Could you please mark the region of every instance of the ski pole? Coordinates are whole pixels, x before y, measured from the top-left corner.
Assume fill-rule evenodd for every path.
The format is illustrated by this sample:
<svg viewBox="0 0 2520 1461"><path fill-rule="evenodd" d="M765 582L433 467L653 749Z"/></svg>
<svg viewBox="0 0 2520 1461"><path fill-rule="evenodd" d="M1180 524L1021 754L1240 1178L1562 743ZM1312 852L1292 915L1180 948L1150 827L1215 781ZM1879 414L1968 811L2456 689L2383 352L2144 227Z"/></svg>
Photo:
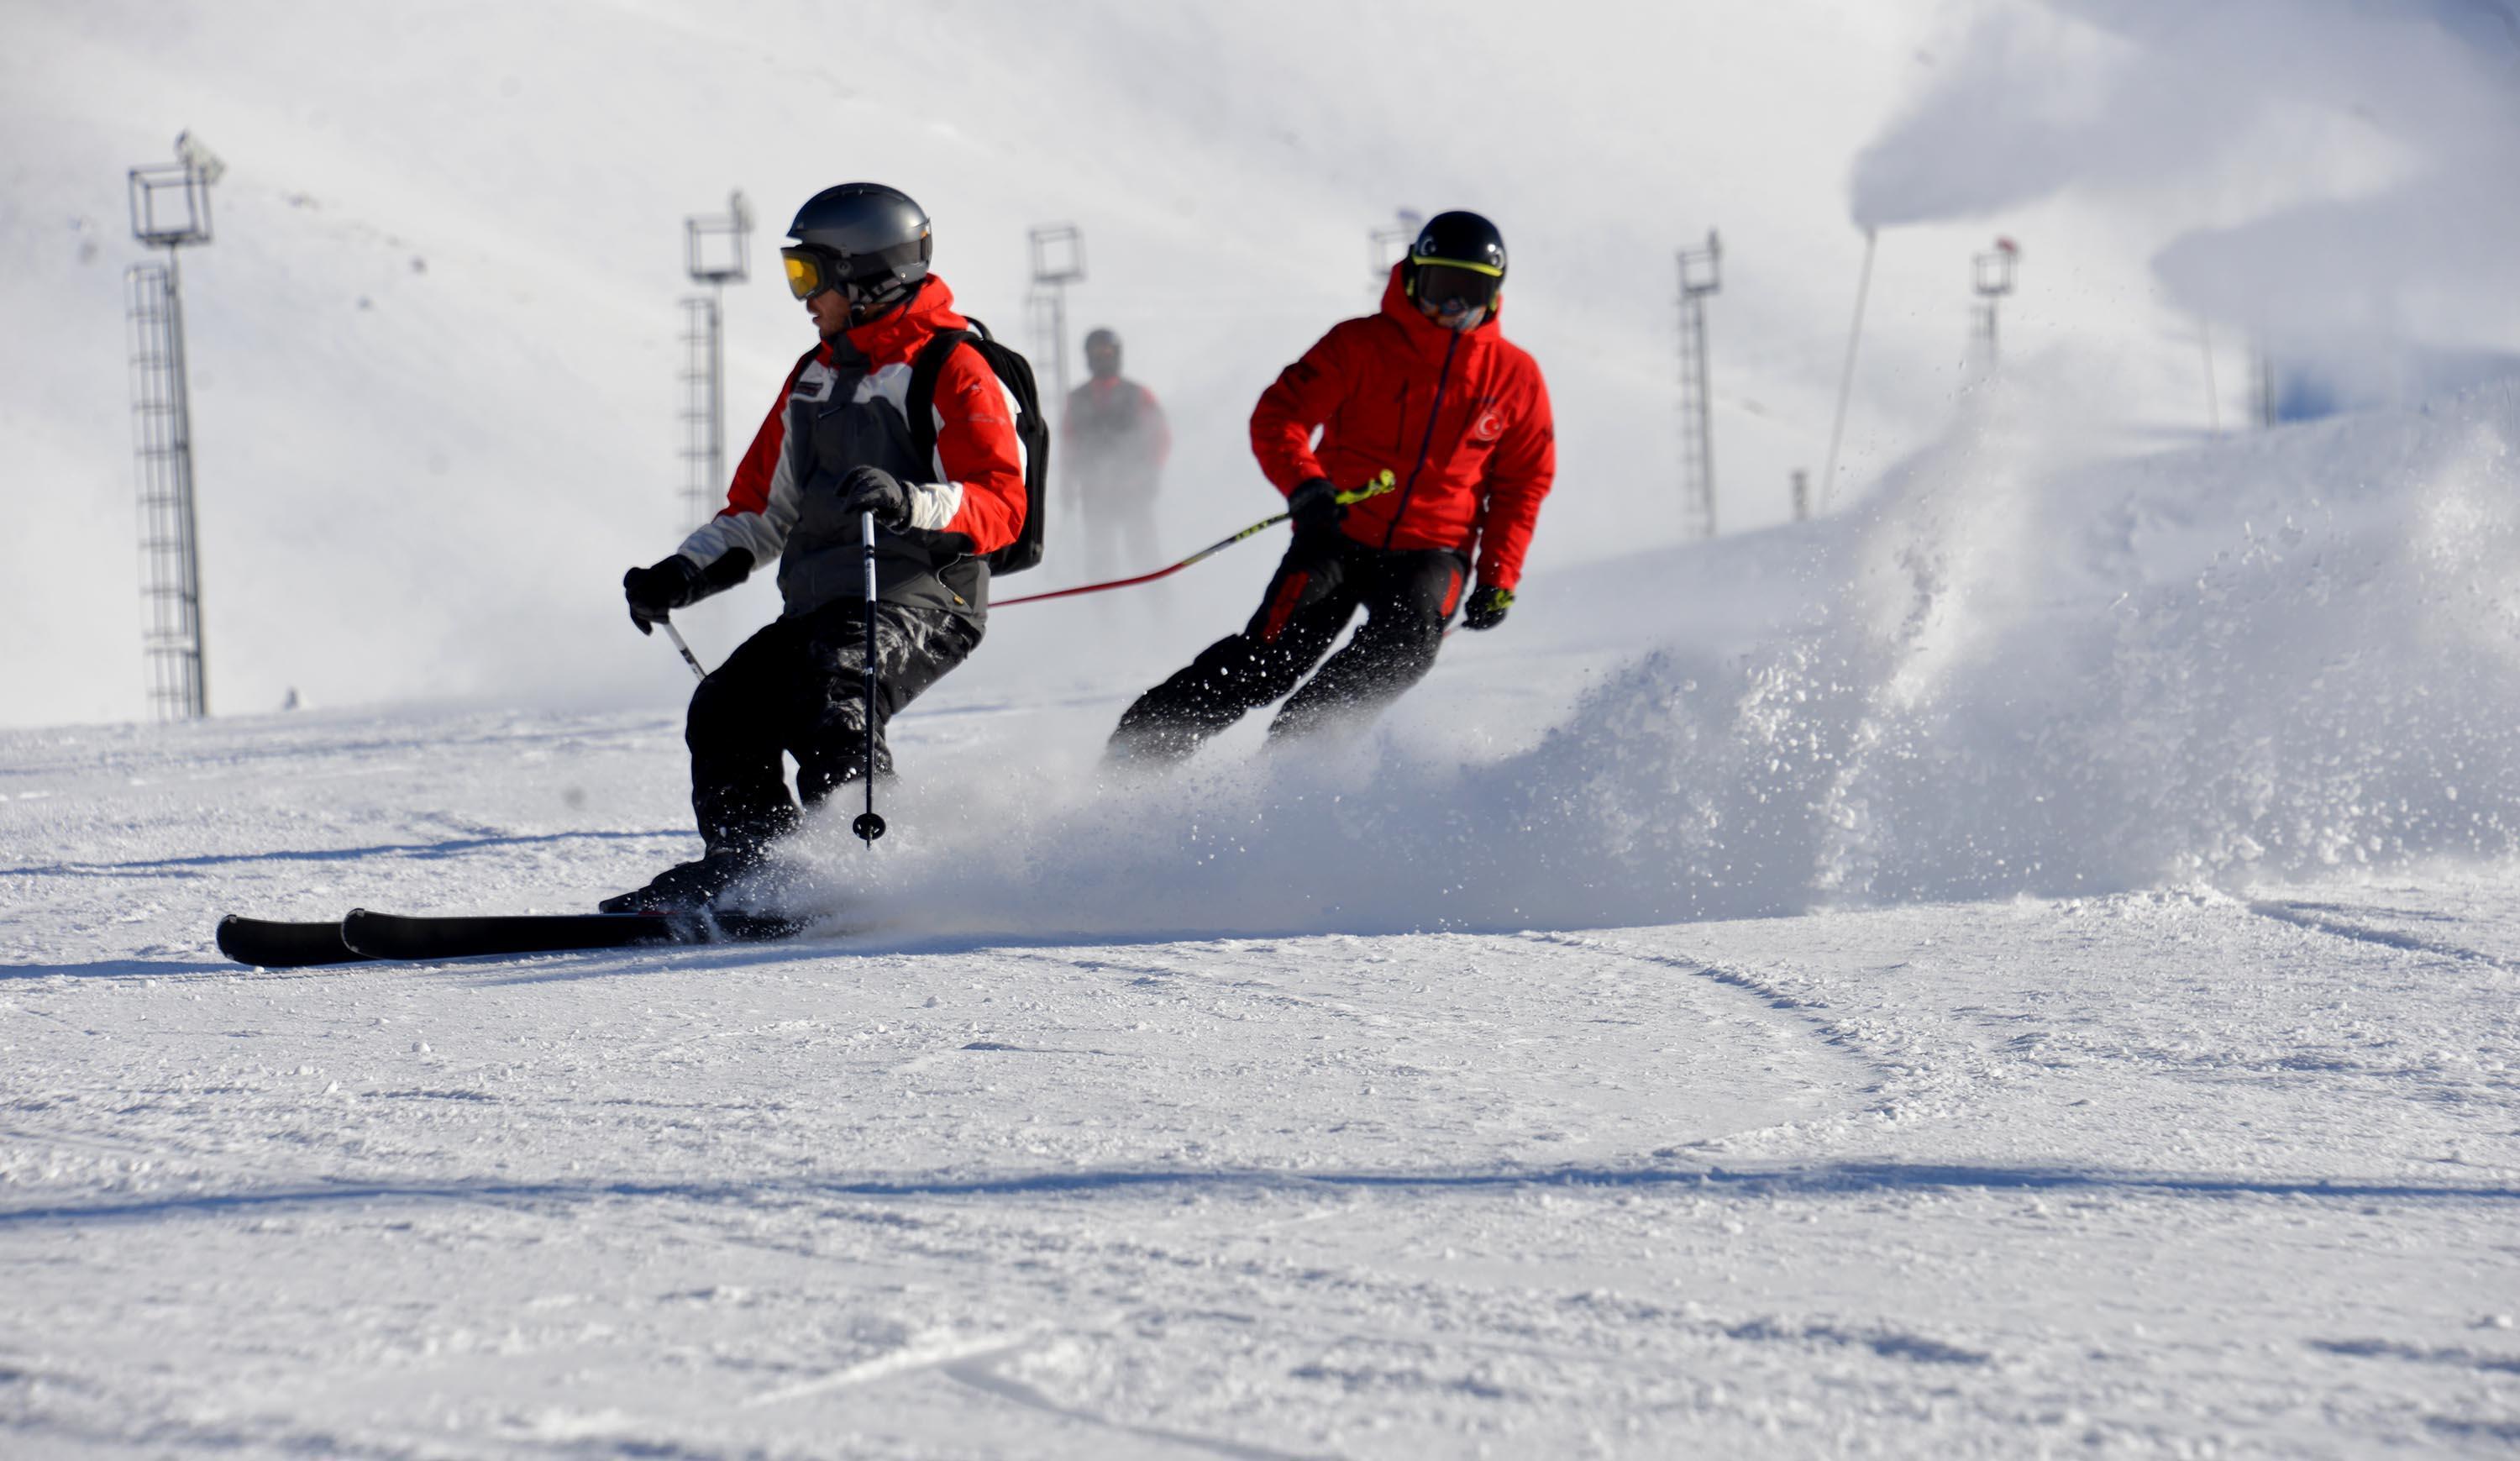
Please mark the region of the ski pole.
<svg viewBox="0 0 2520 1461"><path fill-rule="evenodd" d="M656 622L664 629L676 649L698 678L704 681L707 673L677 630L668 618L659 618Z"/></svg>
<svg viewBox="0 0 2520 1461"><path fill-rule="evenodd" d="M1188 568L1291 518L1290 511L1265 519L1161 570L1136 576L996 601L990 607L998 609L1127 587L1158 580ZM1362 488L1337 493L1336 500L1344 507L1395 489L1395 475L1387 469Z"/></svg>
<svg viewBox="0 0 2520 1461"><path fill-rule="evenodd" d="M884 820L874 809L874 783L876 772L878 673L877 627L877 566L875 546L876 525L871 509L862 513L862 539L864 546L865 648L864 657L864 686L866 728L865 786L866 810L854 820L851 831L870 845L886 832Z"/></svg>

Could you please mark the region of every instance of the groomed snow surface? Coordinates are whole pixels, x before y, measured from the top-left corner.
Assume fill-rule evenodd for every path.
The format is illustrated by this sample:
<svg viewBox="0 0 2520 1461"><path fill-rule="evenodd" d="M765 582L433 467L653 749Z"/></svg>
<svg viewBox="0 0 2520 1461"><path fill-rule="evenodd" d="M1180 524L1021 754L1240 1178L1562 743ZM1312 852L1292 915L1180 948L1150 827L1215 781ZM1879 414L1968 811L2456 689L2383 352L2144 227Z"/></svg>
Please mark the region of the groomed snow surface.
<svg viewBox="0 0 2520 1461"><path fill-rule="evenodd" d="M1457 637L1431 680L1370 730L1289 756L1240 727L1175 780L1106 783L1094 757L1116 709L1160 666L1121 662L1058 694L1008 678L1021 614L1122 614L1110 601L1008 611L977 658L901 720L893 837L870 853L832 817L804 837L779 892L827 921L793 944L301 972L229 967L209 945L218 913L572 909L691 850L669 656L648 712L325 712L172 727L11 732L0 753L0 1451L32 1456L2317 1456L2509 1453L2520 1440L2520 414L2507 390L2100 468L2053 469L2017 418L2071 387L2026 373L1859 508L1824 523L1539 578L1496 635ZM1192 590L1171 612L1237 619Z"/></svg>

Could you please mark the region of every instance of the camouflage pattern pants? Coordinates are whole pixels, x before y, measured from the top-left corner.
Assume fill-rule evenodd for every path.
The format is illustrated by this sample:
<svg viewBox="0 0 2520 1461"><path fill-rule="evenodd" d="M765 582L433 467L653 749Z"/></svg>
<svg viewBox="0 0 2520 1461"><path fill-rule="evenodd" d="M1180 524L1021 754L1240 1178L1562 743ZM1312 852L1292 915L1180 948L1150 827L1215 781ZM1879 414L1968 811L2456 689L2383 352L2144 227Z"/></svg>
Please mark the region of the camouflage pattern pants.
<svg viewBox="0 0 2520 1461"><path fill-rule="evenodd" d="M710 850L733 848L753 851L796 827L800 812L787 786L783 753L797 761L796 791L808 807L868 773L864 602L840 600L808 615L777 620L754 634L698 687L690 706L685 737L692 755L693 800L698 828ZM893 715L968 656L982 636L982 623L973 617L932 609L878 602L877 607L874 773L888 776L893 768L883 729Z"/></svg>

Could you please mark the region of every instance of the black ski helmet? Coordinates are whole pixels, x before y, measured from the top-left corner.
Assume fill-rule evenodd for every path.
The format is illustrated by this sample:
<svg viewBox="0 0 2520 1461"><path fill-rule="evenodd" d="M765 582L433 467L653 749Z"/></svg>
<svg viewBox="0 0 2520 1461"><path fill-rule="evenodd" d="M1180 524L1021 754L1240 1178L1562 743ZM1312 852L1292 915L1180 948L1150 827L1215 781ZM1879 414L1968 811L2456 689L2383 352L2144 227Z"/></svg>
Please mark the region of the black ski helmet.
<svg viewBox="0 0 2520 1461"><path fill-rule="evenodd" d="M1507 271L1508 255L1500 231L1484 216L1464 210L1451 210L1439 214L1425 222L1404 261L1402 279L1405 295L1418 300L1421 276L1430 268L1449 271L1440 277L1454 283L1466 283L1463 274L1486 280L1483 296L1471 301L1481 307L1492 305Z"/></svg>
<svg viewBox="0 0 2520 1461"><path fill-rule="evenodd" d="M1083 348L1090 370L1097 352L1107 351L1111 364L1111 374L1118 375L1122 354L1122 343L1116 333L1108 328L1096 328L1084 338Z"/></svg>
<svg viewBox="0 0 2520 1461"><path fill-rule="evenodd" d="M927 277L932 251L931 224L924 210L905 193L881 184L853 181L823 190L802 205L788 230L796 244L781 251L788 261L790 286L800 298L841 283L851 286L860 308L882 308L904 297Z"/></svg>

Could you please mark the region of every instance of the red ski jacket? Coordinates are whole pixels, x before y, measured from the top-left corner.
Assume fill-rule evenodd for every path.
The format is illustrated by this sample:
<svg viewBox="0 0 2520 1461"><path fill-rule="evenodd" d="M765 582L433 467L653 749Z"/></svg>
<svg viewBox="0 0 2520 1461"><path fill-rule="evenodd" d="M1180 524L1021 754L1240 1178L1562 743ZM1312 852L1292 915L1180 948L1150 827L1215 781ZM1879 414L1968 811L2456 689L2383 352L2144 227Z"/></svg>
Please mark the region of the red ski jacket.
<svg viewBox="0 0 2520 1461"><path fill-rule="evenodd" d="M1494 312L1471 332L1455 333L1424 317L1404 295L1395 265L1378 313L1338 323L1263 393L1250 420L1253 450L1266 476L1284 494L1316 476L1352 490L1388 468L1399 489L1350 506L1341 529L1358 542L1390 549L1477 551L1477 583L1513 589L1542 501L1551 488L1554 471L1553 424L1546 385L1531 355L1503 338Z"/></svg>

